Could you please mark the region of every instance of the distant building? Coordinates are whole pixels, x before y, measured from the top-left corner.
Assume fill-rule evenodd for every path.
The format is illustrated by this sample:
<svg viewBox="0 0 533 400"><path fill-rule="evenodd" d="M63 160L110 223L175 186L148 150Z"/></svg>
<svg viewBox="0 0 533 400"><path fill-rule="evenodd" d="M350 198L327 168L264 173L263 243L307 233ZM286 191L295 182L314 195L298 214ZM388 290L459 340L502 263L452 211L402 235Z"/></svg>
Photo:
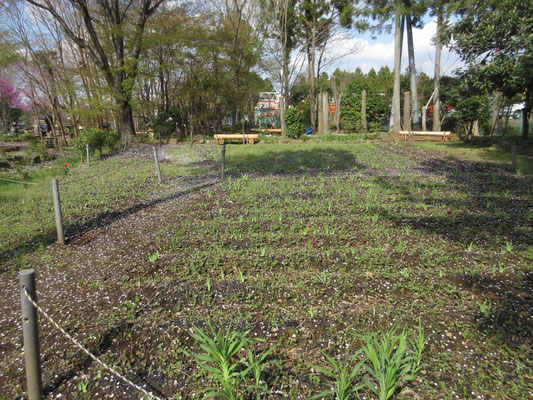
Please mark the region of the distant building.
<svg viewBox="0 0 533 400"><path fill-rule="evenodd" d="M281 127L279 112L279 105L280 93L274 92L259 92L259 100L254 108L254 113L255 125L259 128L273 128L277 129Z"/></svg>

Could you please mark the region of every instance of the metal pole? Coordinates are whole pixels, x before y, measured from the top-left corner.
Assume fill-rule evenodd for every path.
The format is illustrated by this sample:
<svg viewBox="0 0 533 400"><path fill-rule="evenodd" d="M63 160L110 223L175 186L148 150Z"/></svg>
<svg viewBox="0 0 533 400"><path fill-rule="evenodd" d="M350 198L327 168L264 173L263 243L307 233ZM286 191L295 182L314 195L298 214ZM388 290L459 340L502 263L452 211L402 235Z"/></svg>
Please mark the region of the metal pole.
<svg viewBox="0 0 533 400"><path fill-rule="evenodd" d="M159 162L157 154L156 148L157 147L153 146L153 151L156 168L158 177L158 183L161 184L162 180L162 179Z"/></svg>
<svg viewBox="0 0 533 400"><path fill-rule="evenodd" d="M19 278L21 294L21 301L24 351L27 385L27 391L29 400L38 400L42 399L42 383L40 357L40 352L37 311L34 305L28 299L25 293L25 289L34 301L37 301L35 285L35 278L34 269L26 269L19 272Z"/></svg>
<svg viewBox="0 0 533 400"><path fill-rule="evenodd" d="M90 159L89 144L87 144L86 147L86 160L87 166L89 169L90 165Z"/></svg>
<svg viewBox="0 0 533 400"><path fill-rule="evenodd" d="M52 179L52 184L53 198L55 218L56 223L57 237L59 244L65 244L65 240L64 236L63 225L60 200L58 180L56 179Z"/></svg>
<svg viewBox="0 0 533 400"><path fill-rule="evenodd" d="M224 182L225 180L225 160L226 148L226 144L224 143L222 147L222 156L221 175L221 181Z"/></svg>
<svg viewBox="0 0 533 400"><path fill-rule="evenodd" d="M516 160L517 148L516 143L513 143L512 148L512 166L513 172L516 172L517 168L516 167Z"/></svg>

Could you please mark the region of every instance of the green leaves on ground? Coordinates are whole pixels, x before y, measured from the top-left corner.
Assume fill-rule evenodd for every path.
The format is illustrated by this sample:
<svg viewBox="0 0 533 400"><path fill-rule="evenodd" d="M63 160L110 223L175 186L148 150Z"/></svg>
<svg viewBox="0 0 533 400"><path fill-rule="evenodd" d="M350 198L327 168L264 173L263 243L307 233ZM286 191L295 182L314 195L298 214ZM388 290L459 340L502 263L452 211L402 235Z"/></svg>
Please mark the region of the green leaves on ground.
<svg viewBox="0 0 533 400"><path fill-rule="evenodd" d="M275 346L256 354L250 346L251 340L247 338L248 331L241 333L232 331L230 326L224 331L216 331L209 322L208 324L211 336L207 334L200 328L195 326L191 335L205 353L193 355L199 366L208 374L210 379L214 382L214 386L208 387L202 390L205 394L204 398L210 398L219 396L227 400L237 400L243 398L243 392L254 390L257 399L261 398L261 391L266 391L267 385L262 379L262 375L266 366L266 359L275 348ZM246 351L248 359L236 357L240 350ZM253 376L253 384L245 386L250 371Z"/></svg>

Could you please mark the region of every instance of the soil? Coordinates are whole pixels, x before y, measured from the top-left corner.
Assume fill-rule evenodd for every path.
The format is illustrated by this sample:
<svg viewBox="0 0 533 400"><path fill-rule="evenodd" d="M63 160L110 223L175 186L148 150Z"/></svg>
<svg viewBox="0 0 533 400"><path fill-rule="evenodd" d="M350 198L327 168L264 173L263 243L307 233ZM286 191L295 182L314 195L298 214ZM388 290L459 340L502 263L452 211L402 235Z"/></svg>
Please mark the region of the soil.
<svg viewBox="0 0 533 400"><path fill-rule="evenodd" d="M197 389L189 386L190 377L198 375L198 367L184 353L176 351L176 345L191 349L194 344L189 332L193 323L198 324L207 318L210 311L222 307L238 314L241 306L254 300L254 295L246 283L222 281L213 283L211 298L201 297L210 303L200 315L189 309L190 301L205 288L178 277L169 278L167 272L174 264L174 260L166 257L164 251L174 233L190 214L217 207L217 202L224 202L224 191L220 189L214 164L208 174L177 178L164 182L166 195L140 201L134 198L115 205L112 212L100 216L100 223L90 229L68 232L68 245L53 244L38 253L27 255L27 264L35 269L39 304L58 323L96 355L118 367L131 380L162 398L192 398ZM50 399L141 399L138 392L99 367L61 335L47 320L40 318L40 338L44 391ZM7 268L3 268L0 302L0 399L24 399L25 386L19 293L17 276L9 276ZM266 319L263 312L257 312L251 333L268 340L287 341L302 331L311 332L304 342L279 356L278 363L296 380L309 387L316 387L314 375L301 370L298 362L303 354L317 354L328 341L329 318L320 315L290 320L274 327ZM348 300L340 304L338 311L344 327L353 324L371 324L372 307L379 307L382 289L397 297L398 301L410 300L417 308L421 300L404 288L392 289L398 282L385 280L374 284L372 291L365 291L369 286L355 281L344 294ZM442 179L451 170L474 174L486 173L475 166L450 157L429 163L400 148L389 147L386 151L411 159L412 169L421 175ZM472 291L472 285L496 285L498 290L511 293L516 300L531 304L531 273L519 292L512 283L502 286L495 282L461 281L451 282ZM178 250L183 261L200 246L206 245L194 237L181 241ZM452 375L434 370L422 373L430 380L447 384L454 381ZM265 289L264 304L276 303L285 293ZM318 254L313 262L318 273L330 265ZM459 338L445 337L447 351L452 352L459 345ZM247 248L246 239L224 242L228 248ZM531 345L531 339L517 334L515 346ZM309 245L319 248L329 248L327 239ZM446 318L460 322L464 318L458 311ZM364 299L355 310L351 300L364 295ZM335 290L330 288L323 293L325 299L334 296ZM419 398L407 390L401 393L403 398ZM172 314L173 318L164 317L159 324L158 313ZM276 368L270 367L266 376L276 376ZM425 225L426 221L414 217L411 222ZM85 394L81 382L90 382ZM407 254L400 263L411 264ZM207 187L214 192L212 197L206 197ZM307 300L311 306L316 298L309 295ZM158 250L161 255L154 261L150 260ZM215 240L215 234L205 236L205 240ZM394 185L394 181L384 179L383 184ZM205 267L205 261L197 263L200 270ZM272 398L283 398L279 393L272 393ZM169 361L166 365L160 365L161 358ZM368 170L365 174L371 175L378 171ZM265 337L265 332L271 332L273 337ZM333 252L331 258L342 256ZM435 336L431 343L439 342ZM294 309L287 313L294 316ZM126 152L119 157L128 157Z"/></svg>

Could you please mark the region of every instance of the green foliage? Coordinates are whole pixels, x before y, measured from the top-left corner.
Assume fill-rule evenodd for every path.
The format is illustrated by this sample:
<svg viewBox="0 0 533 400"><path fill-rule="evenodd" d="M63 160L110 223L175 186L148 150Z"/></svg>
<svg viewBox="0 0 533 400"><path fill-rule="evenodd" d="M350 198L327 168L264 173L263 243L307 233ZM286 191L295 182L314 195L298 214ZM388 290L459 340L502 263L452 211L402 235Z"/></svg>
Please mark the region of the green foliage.
<svg viewBox="0 0 533 400"><path fill-rule="evenodd" d="M359 362L351 369L346 365L340 365L332 358L323 352L324 356L332 367L328 369L319 366L313 365L313 368L330 378L335 380L335 385L332 390L324 391L312 397L314 398L327 397L325 396L339 400L348 400L354 396L364 385L355 386L355 379L363 363L364 362Z"/></svg>
<svg viewBox="0 0 533 400"><path fill-rule="evenodd" d="M262 377L266 364L266 359L276 347L275 346L258 353L254 352L250 346L250 341L247 337L248 331L243 333L232 332L230 327L225 331L216 331L209 322L208 325L211 335L206 334L200 327L195 327L191 335L205 353L193 355L200 367L208 374L210 379L214 381L215 385L201 390L205 394L204 398L219 397L228 400L239 400L243 398L242 392L246 390L253 390L257 399L261 398L261 391L266 390L267 386ZM237 352L246 349L247 359L238 359ZM253 380L252 385L244 386L250 372Z"/></svg>
<svg viewBox="0 0 533 400"><path fill-rule="evenodd" d="M181 120L181 114L179 110L175 108L171 108L166 111L162 111L152 118L152 123L154 132L158 137L163 138L169 138L175 130L177 125Z"/></svg>
<svg viewBox="0 0 533 400"><path fill-rule="evenodd" d="M467 96L465 97L457 103L458 115L458 120L466 126L467 134L470 135L475 121L480 121L481 125L490 116L490 107L487 95L479 95Z"/></svg>
<svg viewBox="0 0 533 400"><path fill-rule="evenodd" d="M29 145L25 151L25 155L29 160L31 164L37 161L42 162L49 159L49 155L44 144L40 142L36 141L32 141Z"/></svg>
<svg viewBox="0 0 533 400"><path fill-rule="evenodd" d="M480 1L460 3L456 12L460 17L457 23L450 28L449 34L453 34L455 40L453 47L468 64L468 76L479 90L491 92L495 90L500 90L508 97L533 89L533 57L531 51L533 44L533 38L531 34L531 27L533 23L533 14L530 1L524 0L501 0L499 1Z"/></svg>
<svg viewBox="0 0 533 400"><path fill-rule="evenodd" d="M410 380L414 378L409 374L412 369L412 358L409 354L407 344L407 334L404 329L400 334L396 334L396 328L392 328L390 331L383 335L379 341L372 337L366 338L363 350L370 363L365 364L365 368L371 376L372 380L362 378L366 386L381 400L386 400L392 397L398 388L401 381Z"/></svg>
<svg viewBox="0 0 533 400"><path fill-rule="evenodd" d="M20 141L36 141L37 137L34 134L30 133L25 133L21 135L16 138Z"/></svg>
<svg viewBox="0 0 533 400"><path fill-rule="evenodd" d="M262 376L266 367L265 360L270 354L277 346L273 346L256 355L248 346L247 349L248 359L245 363L250 371L251 370L253 374L254 384L252 387L256 389L257 398L259 398L259 389L267 390L267 384L262 380Z"/></svg>
<svg viewBox="0 0 533 400"><path fill-rule="evenodd" d="M240 399L239 392L247 371L237 368L242 364L235 357L238 351L244 347L247 342L246 336L248 332L243 334L236 332L231 332L230 327L225 331L218 332L208 323L213 338L209 336L199 327L194 327L195 332L190 334L197 342L205 353L194 355L200 367L209 374L209 378L214 381L217 386L209 387L202 391L207 393L204 398L210 398L219 396L227 400L236 400Z"/></svg>
<svg viewBox="0 0 533 400"><path fill-rule="evenodd" d="M385 98L375 93L367 84L360 81L354 81L347 86L344 92L341 104L341 116L344 122L346 130L351 131L361 131L361 114L362 92L363 88L367 90L367 99L366 108L367 119L369 126L378 127L386 121L389 110L389 106Z"/></svg>
<svg viewBox="0 0 533 400"><path fill-rule="evenodd" d="M103 152L103 148L106 147L113 148L117 141L117 134L115 131L111 131L96 129L89 128L82 131L77 138L72 139L72 144L77 151L82 157L85 153L86 149L86 145L88 144L91 152L94 152L95 148L99 150L101 156Z"/></svg>
<svg viewBox="0 0 533 400"><path fill-rule="evenodd" d="M303 120L304 118L304 110L299 108L289 108L285 114L285 119L287 126L287 136L291 138L299 138L304 130Z"/></svg>

